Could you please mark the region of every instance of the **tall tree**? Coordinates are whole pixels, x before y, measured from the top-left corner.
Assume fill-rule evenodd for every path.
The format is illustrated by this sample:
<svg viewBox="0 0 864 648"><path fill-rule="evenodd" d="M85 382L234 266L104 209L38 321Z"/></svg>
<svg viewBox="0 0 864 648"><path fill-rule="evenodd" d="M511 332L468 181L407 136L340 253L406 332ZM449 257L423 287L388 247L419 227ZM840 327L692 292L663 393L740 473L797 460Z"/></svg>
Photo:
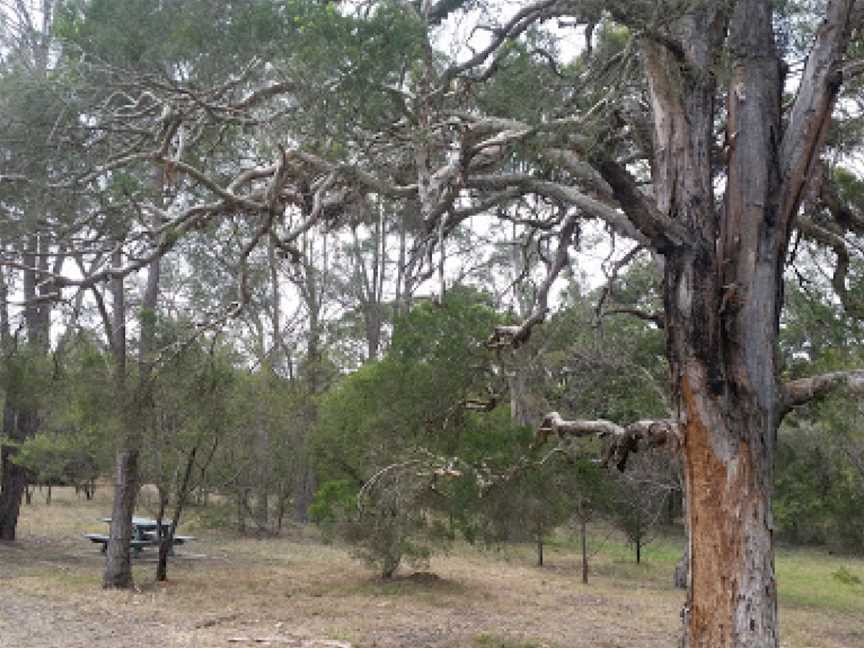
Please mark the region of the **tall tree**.
<svg viewBox="0 0 864 648"><path fill-rule="evenodd" d="M4 162L14 173L8 176L17 182L28 177L44 181L50 174L52 145L30 142L27 136L31 129L41 132L51 118L59 120L61 110L50 88L49 74L54 4L53 0L44 0L38 8L23 2L16 3L9 17L11 29L3 34L2 45L7 48L8 58L4 67L4 81L11 91L16 86L20 93L7 98L3 107L7 114L8 136L3 144ZM63 209L38 191L19 184L18 193L10 202L8 225L15 242L9 251L18 258L14 266L21 274L21 301L26 339L18 350L18 362L37 365L47 357L50 349L51 303L45 296L53 290L52 276L59 272L65 256L62 243L47 223L60 221L54 213ZM35 436L41 424L43 408L31 384L8 384L4 409L4 435L7 440L0 449L2 480L0 484L0 539L14 541L21 501L26 486L27 476L25 468L12 461L19 444ZM9 361L12 350L7 318L3 347ZM8 297L3 306L8 319ZM42 105L42 109L34 113L34 107Z"/></svg>
<svg viewBox="0 0 864 648"><path fill-rule="evenodd" d="M857 18L851 1L828 2L790 110L782 111L783 62L776 46L772 2L743 0L734 3L692 3L663 24L652 21L642 5L617 5L612 10L624 24L656 27L639 40L643 69L648 78L653 130L653 200L638 190L632 176L620 162L595 153L591 162L604 177L627 216L665 260L664 303L667 344L677 415L673 420L635 423L623 437L661 435L683 450L690 542L688 603L685 609L685 646L778 646L776 583L773 560L772 479L777 428L784 414L832 385L860 375L847 373L782 385L776 354L784 265L802 194L823 143L842 79L843 54ZM715 145L714 124L718 118L724 120L728 148L722 155ZM590 422L553 423L558 432L589 432ZM726 180L722 201L717 201L713 182L719 167ZM725 92L717 72L718 66L726 66Z"/></svg>

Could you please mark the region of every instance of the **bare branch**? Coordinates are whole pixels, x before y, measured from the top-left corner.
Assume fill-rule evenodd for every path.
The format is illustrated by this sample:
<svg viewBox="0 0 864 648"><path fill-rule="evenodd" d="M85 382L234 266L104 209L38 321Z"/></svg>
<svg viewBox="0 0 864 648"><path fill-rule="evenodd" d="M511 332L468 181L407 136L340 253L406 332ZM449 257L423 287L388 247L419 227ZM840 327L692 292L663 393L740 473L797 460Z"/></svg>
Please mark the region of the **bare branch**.
<svg viewBox="0 0 864 648"><path fill-rule="evenodd" d="M843 80L840 65L852 30L854 0L830 0L825 13L826 17L818 30L803 73L796 98L789 116L788 124L779 147L778 158L783 186L780 193L783 197L779 218L788 228L798 209L808 180L813 171L817 154L825 140L831 119L831 115Z"/></svg>
<svg viewBox="0 0 864 648"><path fill-rule="evenodd" d="M466 186L471 188L500 191L518 187L526 193L534 193L565 204L570 204L582 210L586 216L601 220L611 227L615 232L645 245L649 243L645 236L635 227L625 214L581 192L573 187L554 182L542 180L526 174L504 174L487 176L472 176L466 179Z"/></svg>
<svg viewBox="0 0 864 648"><path fill-rule="evenodd" d="M610 421L600 419L596 420L564 420L558 412L551 412L544 418L536 432L534 447L539 447L547 441L550 435L555 435L562 439L569 437L583 437L592 436L609 441L600 464L606 467L613 463L620 471L624 471L630 452L637 453L640 447L649 448L661 447L665 445L677 450L680 444L680 433L678 423L672 419L650 420L640 420L623 427Z"/></svg>
<svg viewBox="0 0 864 648"><path fill-rule="evenodd" d="M558 245L554 262L548 268L546 278L538 291L534 311L523 323L517 326L497 326L486 344L490 348L499 348L510 345L515 349L528 341L532 332L533 327L545 321L548 310L548 294L552 285L569 261L568 249L572 240L577 222L577 216L574 212L565 220L558 238Z"/></svg>
<svg viewBox="0 0 864 648"><path fill-rule="evenodd" d="M845 389L851 394L858 397L864 396L864 370L852 370L827 373L788 382L782 386L780 410L781 416L789 413L792 409L824 396L835 390Z"/></svg>
<svg viewBox="0 0 864 648"><path fill-rule="evenodd" d="M598 170L605 181L612 187L613 195L632 223L651 244L658 253L663 254L690 241L691 237L683 225L673 220L661 212L655 205L651 198L640 190L635 180L629 172L619 164L610 160L602 160L597 165Z"/></svg>
<svg viewBox="0 0 864 648"><path fill-rule="evenodd" d="M634 308L619 307L605 310L601 314L602 317L619 314L632 316L642 320L651 322L661 330L665 328L665 314L661 311L657 311L649 312Z"/></svg>
<svg viewBox="0 0 864 648"><path fill-rule="evenodd" d="M555 11L555 5L559 4L559 0L541 0L530 4L519 11L501 28L495 29L488 45L466 61L448 68L442 76L441 88L448 87L451 80L461 74L486 62L501 46L506 41L518 37L541 18L550 17L561 15L562 11Z"/></svg>

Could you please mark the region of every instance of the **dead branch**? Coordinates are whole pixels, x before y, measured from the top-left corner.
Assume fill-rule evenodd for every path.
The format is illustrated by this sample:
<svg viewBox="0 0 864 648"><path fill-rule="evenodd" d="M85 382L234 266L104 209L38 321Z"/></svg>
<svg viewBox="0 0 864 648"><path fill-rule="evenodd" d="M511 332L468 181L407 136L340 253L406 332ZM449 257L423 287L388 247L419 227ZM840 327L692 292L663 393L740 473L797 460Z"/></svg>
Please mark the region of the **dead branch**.
<svg viewBox="0 0 864 648"><path fill-rule="evenodd" d="M783 417L796 407L825 396L835 390L845 389L854 396L864 396L864 370L843 371L831 372L788 382L781 387L781 395L780 413Z"/></svg>
<svg viewBox="0 0 864 648"><path fill-rule="evenodd" d="M667 445L676 449L679 443L679 427L677 422L671 419L651 420L640 420L623 427L610 421L600 419L594 420L564 420L558 412L550 412L543 420L537 430L533 447L537 448L545 444L552 434L563 440L568 437L581 437L594 436L608 442L600 464L605 467L614 464L620 472L624 470L630 453L638 452L640 448L653 448Z"/></svg>
<svg viewBox="0 0 864 648"><path fill-rule="evenodd" d="M532 332L533 327L545 321L548 310L548 292L560 273L569 263L568 249L572 240L577 222L577 215L574 211L565 220L558 238L558 246L553 263L548 267L546 278L538 291L534 310L528 318L521 324L517 326L497 326L486 343L487 347L495 349L510 346L515 349L527 342Z"/></svg>

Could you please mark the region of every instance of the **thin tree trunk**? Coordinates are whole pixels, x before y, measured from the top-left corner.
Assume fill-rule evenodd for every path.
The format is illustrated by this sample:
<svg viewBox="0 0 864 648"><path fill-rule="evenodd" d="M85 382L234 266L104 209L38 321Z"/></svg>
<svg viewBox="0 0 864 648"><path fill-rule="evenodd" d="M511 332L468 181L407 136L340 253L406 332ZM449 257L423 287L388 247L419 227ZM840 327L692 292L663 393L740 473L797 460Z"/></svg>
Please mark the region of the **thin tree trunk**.
<svg viewBox="0 0 864 648"><path fill-rule="evenodd" d="M588 574L589 576L588 565L587 542L587 521L584 517L580 517L580 531L581 553L581 566L582 584L588 584Z"/></svg>
<svg viewBox="0 0 864 648"><path fill-rule="evenodd" d="M26 482L23 471L11 461L14 451L14 445L2 444L0 448L0 474L3 478L0 482L0 540L11 541L15 539L21 496L16 490L26 490ZM8 296L5 268L0 268L0 351L5 356L12 353L9 323ZM8 396L4 402L2 437L11 440L17 425L17 413ZM5 250L5 244L0 249Z"/></svg>
<svg viewBox="0 0 864 648"><path fill-rule="evenodd" d="M243 487L237 492L237 528L240 533L245 533L246 529L246 515L248 508L248 498L249 488Z"/></svg>
<svg viewBox="0 0 864 648"><path fill-rule="evenodd" d="M123 589L133 586L131 562L132 520L138 493L138 465L139 445L132 427L134 417L129 410L126 375L126 337L124 281L120 276L111 279L112 309L112 321L106 330L110 330L111 337L110 341L114 365L114 377L115 401L120 409L119 418L123 433L115 461L115 473L114 496L102 587ZM121 241L117 241L112 257L112 267L122 267Z"/></svg>
<svg viewBox="0 0 864 648"><path fill-rule="evenodd" d="M155 576L157 581L165 581L167 578L167 561L173 541L173 534L170 529L166 532L163 526L163 521L168 504L169 495L166 489L160 485L158 489L159 503L159 507L156 518L157 556L157 563Z"/></svg>
<svg viewBox="0 0 864 648"><path fill-rule="evenodd" d="M117 459L117 470L108 555L103 580L103 588L128 588L132 586L131 549L128 540L131 536L131 525L140 486L139 457L144 432L150 412L146 402L150 386L152 355L155 346L157 306L161 265L158 258L149 263L147 280L140 307L140 328L138 393L133 401L127 392L126 369L126 340L124 280L120 276L111 279L114 322L112 324L112 350L115 362L115 386L122 409L123 437ZM158 168L153 171L153 190L158 202L163 188L162 170ZM112 266L122 267L122 240L118 240L112 255Z"/></svg>
<svg viewBox="0 0 864 648"><path fill-rule="evenodd" d="M103 577L103 587L121 589L130 588L133 584L131 558L132 522L132 513L135 507L139 487L138 478L138 451L133 448L119 451L116 460L114 495L112 516L106 553L106 565Z"/></svg>
<svg viewBox="0 0 864 648"><path fill-rule="evenodd" d="M544 563L544 541L542 533L538 531L536 539L537 565L539 567L543 567Z"/></svg>
<svg viewBox="0 0 864 648"><path fill-rule="evenodd" d="M16 537L17 524L22 499L27 486L27 470L14 462L13 458L17 451L17 446L9 444L3 444L0 448L0 463L2 463L2 481L0 481L0 541L14 541ZM4 435L14 442L25 438L35 432L36 422L34 412L28 411L15 412L14 408L7 405L4 409Z"/></svg>
<svg viewBox="0 0 864 648"><path fill-rule="evenodd" d="M166 506L160 506L160 516L158 520L159 544L159 554L157 563L156 580L161 581L167 580L167 568L168 556L173 553L174 539L182 514L191 491L192 475L199 446L197 442L191 450L186 460L182 479L177 487L176 499L171 521L166 535L163 536L161 521Z"/></svg>
<svg viewBox="0 0 864 648"><path fill-rule="evenodd" d="M673 577L673 585L679 589L687 589L688 585L689 546L688 543L685 547L684 553L675 566Z"/></svg>

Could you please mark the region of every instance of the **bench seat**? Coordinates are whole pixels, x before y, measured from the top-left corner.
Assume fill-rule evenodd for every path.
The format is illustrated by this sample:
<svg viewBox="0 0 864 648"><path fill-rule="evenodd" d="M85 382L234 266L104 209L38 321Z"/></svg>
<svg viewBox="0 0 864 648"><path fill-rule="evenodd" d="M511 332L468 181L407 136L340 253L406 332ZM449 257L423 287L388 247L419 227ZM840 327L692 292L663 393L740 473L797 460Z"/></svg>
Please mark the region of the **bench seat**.
<svg viewBox="0 0 864 648"><path fill-rule="evenodd" d="M143 548L158 545L158 541L153 534L146 534L149 536L144 539L131 539L130 545L136 553L140 552ZM107 550L107 546L111 536L100 533L87 533L83 536L94 543L98 543L102 545L101 550L104 554ZM173 545L181 545L196 539L194 536L179 535L181 536L174 536L173 541Z"/></svg>

